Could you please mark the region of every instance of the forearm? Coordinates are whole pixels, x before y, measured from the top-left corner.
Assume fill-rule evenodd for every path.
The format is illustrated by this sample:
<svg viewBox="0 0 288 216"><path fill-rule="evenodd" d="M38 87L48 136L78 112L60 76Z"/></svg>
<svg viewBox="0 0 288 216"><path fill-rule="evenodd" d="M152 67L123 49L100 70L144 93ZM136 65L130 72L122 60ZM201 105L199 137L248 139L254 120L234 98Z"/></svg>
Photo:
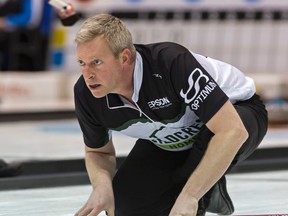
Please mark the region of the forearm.
<svg viewBox="0 0 288 216"><path fill-rule="evenodd" d="M85 159L86 167L89 177L91 183L93 187L100 184L104 184L111 183L115 173L116 167L116 160L115 155L110 155L112 154L89 152L89 150L86 154Z"/></svg>
<svg viewBox="0 0 288 216"><path fill-rule="evenodd" d="M114 211L115 207L114 202L114 197L112 185L112 180L114 176L116 164L115 153L114 147L111 140L104 146L96 149L85 146L86 153L85 157L86 167L93 189L91 194L88 200L85 204L75 215L98 215L102 211L108 212L108 215L114 215Z"/></svg>

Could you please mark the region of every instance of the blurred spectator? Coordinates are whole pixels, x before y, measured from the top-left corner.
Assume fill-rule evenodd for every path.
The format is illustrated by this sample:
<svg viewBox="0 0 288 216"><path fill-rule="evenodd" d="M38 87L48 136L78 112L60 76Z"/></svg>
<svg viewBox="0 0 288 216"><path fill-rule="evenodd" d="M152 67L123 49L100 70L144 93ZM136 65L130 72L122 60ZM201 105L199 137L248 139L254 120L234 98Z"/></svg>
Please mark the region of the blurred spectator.
<svg viewBox="0 0 288 216"><path fill-rule="evenodd" d="M22 0L0 0L0 17L9 15L11 14L20 13L22 8Z"/></svg>
<svg viewBox="0 0 288 216"><path fill-rule="evenodd" d="M15 10L7 11L5 15L3 12L2 25L0 36L0 49L1 53L0 58L0 66L2 71L12 70L17 71L38 71L46 69L47 54L48 50L49 37L53 15L52 11L46 0L21 0L20 12L18 4L18 14ZM4 7L9 8L6 3L0 4L0 8ZM4 11L1 8L0 11Z"/></svg>
<svg viewBox="0 0 288 216"><path fill-rule="evenodd" d="M13 14L17 14L21 12L22 10L22 0L0 0L0 70L5 70L7 66L6 64L7 62L7 55L9 48L9 35L10 33L5 31L5 18L2 18Z"/></svg>

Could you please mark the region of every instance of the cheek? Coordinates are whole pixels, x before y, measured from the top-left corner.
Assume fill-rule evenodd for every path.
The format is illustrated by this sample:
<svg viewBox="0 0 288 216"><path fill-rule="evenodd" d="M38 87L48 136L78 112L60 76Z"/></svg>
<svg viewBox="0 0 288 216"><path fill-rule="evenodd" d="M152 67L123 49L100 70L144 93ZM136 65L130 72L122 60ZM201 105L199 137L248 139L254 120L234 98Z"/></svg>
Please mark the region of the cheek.
<svg viewBox="0 0 288 216"><path fill-rule="evenodd" d="M117 63L114 61L108 61L104 64L102 65L97 68L98 72L96 74L100 75L98 76L98 80L99 79L107 81L114 82L121 73L123 69L122 65Z"/></svg>
<svg viewBox="0 0 288 216"><path fill-rule="evenodd" d="M109 79L113 80L120 76L121 74L122 68L121 68L117 65L111 65L111 67L107 68L106 67L103 71L103 74L102 75Z"/></svg>

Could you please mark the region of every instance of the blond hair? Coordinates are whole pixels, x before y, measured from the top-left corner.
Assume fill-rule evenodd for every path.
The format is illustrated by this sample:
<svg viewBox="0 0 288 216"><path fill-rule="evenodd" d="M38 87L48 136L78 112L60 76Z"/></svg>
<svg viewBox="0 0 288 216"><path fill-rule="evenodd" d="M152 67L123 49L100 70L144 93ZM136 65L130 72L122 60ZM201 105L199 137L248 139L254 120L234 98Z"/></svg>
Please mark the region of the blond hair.
<svg viewBox="0 0 288 216"><path fill-rule="evenodd" d="M75 43L85 43L90 41L99 36L101 36L106 39L109 47L115 57L118 57L121 52L126 48L131 51L131 61L134 62L136 57L136 51L133 42L131 34L123 22L119 19L111 15L107 14L100 14L93 16L84 21L84 22L77 33L75 39Z"/></svg>

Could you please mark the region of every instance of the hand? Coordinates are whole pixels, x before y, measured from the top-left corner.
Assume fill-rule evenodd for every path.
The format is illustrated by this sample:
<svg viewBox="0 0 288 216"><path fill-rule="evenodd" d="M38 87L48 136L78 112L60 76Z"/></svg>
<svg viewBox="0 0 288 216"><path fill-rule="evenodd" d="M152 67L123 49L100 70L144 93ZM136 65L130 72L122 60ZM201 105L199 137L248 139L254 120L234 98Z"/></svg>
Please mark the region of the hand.
<svg viewBox="0 0 288 216"><path fill-rule="evenodd" d="M106 214L110 216L114 216L115 209L114 200L114 196L112 190L112 189L106 190L102 188L97 188L97 191L95 188L92 192L88 200L84 206L74 215L77 216L98 216L102 211L106 211Z"/></svg>
<svg viewBox="0 0 288 216"><path fill-rule="evenodd" d="M182 194L180 194L175 203L169 215L170 216L195 216L197 215L198 205L198 200L195 198L194 197L186 196Z"/></svg>

